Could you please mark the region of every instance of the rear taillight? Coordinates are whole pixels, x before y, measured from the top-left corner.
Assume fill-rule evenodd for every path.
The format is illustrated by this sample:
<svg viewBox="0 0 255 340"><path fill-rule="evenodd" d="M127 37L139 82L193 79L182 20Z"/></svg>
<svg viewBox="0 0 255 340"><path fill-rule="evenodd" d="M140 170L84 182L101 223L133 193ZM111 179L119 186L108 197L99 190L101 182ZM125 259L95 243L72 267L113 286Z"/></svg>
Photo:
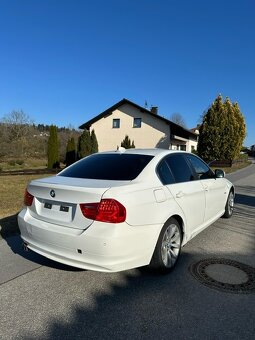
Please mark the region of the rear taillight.
<svg viewBox="0 0 255 340"><path fill-rule="evenodd" d="M24 197L24 204L27 206L31 206L33 202L34 196L30 194L27 190L28 189L26 189Z"/></svg>
<svg viewBox="0 0 255 340"><path fill-rule="evenodd" d="M80 204L80 206L82 213L86 218L98 221L110 223L120 223L125 221L126 217L126 210L124 206L119 202L117 200L111 199L103 199L98 203L90 203Z"/></svg>

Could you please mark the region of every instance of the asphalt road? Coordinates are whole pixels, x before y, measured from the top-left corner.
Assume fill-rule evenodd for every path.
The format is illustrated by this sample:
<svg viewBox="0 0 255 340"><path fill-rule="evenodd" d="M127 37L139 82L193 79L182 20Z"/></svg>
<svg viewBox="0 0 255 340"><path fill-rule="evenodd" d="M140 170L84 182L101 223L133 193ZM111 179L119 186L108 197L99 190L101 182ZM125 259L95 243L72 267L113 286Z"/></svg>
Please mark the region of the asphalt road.
<svg viewBox="0 0 255 340"><path fill-rule="evenodd" d="M55 263L31 252L25 254L21 248L21 239L17 236L0 241L0 339L155 339L255 339L255 294L236 294L223 292L206 287L194 279L189 270L190 264L206 258L223 258L235 260L255 267L255 163L244 170L229 176L236 184L236 207L234 215L230 220L221 219L201 233L184 247L177 267L170 275L159 276L142 269L136 269L113 274L79 270Z"/></svg>

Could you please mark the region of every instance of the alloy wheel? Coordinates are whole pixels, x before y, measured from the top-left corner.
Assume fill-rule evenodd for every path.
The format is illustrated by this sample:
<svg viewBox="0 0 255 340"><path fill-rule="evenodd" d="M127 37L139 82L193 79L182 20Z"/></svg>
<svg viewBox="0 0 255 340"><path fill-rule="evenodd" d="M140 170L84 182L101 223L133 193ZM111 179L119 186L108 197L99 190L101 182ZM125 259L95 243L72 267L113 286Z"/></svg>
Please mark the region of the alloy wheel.
<svg viewBox="0 0 255 340"><path fill-rule="evenodd" d="M181 236L180 231L177 225L175 224L170 224L166 229L162 239L162 243L161 250L162 260L165 266L165 267L169 268L173 267L179 255L181 242Z"/></svg>
<svg viewBox="0 0 255 340"><path fill-rule="evenodd" d="M232 215L234 208L234 196L232 190L229 195L228 204L228 211L229 215Z"/></svg>

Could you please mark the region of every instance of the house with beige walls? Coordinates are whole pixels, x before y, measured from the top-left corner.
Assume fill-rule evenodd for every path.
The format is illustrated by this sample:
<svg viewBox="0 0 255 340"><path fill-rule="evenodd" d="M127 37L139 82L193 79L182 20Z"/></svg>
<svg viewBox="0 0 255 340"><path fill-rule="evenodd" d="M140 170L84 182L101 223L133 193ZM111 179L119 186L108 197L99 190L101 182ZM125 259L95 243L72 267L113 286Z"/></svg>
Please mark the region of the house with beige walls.
<svg viewBox="0 0 255 340"><path fill-rule="evenodd" d="M98 141L99 151L103 151L116 150L121 144L126 135L134 142L136 148L161 148L168 149L192 151L197 149L197 134L174 123L157 114L157 107L153 107L149 110L134 103L124 98L120 101L95 117L80 126L80 129L86 129L91 132L94 129Z"/></svg>

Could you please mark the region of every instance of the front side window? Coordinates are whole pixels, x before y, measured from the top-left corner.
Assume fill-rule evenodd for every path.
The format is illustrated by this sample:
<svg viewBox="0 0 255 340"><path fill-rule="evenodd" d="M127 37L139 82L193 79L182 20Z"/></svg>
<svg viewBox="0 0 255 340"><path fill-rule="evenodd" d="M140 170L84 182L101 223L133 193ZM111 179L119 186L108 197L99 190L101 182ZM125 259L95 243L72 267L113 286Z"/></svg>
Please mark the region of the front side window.
<svg viewBox="0 0 255 340"><path fill-rule="evenodd" d="M165 159L175 179L175 183L188 182L194 180L194 176L192 171L189 165L182 154L174 154L169 156Z"/></svg>
<svg viewBox="0 0 255 340"><path fill-rule="evenodd" d="M116 128L120 128L120 119L113 119L113 126L111 127Z"/></svg>
<svg viewBox="0 0 255 340"><path fill-rule="evenodd" d="M188 160L190 161L199 179L206 179L214 177L214 175L212 171L202 160L197 157L193 155L187 155Z"/></svg>
<svg viewBox="0 0 255 340"><path fill-rule="evenodd" d="M133 127L136 128L141 128L141 124L142 120L141 118L134 118Z"/></svg>

